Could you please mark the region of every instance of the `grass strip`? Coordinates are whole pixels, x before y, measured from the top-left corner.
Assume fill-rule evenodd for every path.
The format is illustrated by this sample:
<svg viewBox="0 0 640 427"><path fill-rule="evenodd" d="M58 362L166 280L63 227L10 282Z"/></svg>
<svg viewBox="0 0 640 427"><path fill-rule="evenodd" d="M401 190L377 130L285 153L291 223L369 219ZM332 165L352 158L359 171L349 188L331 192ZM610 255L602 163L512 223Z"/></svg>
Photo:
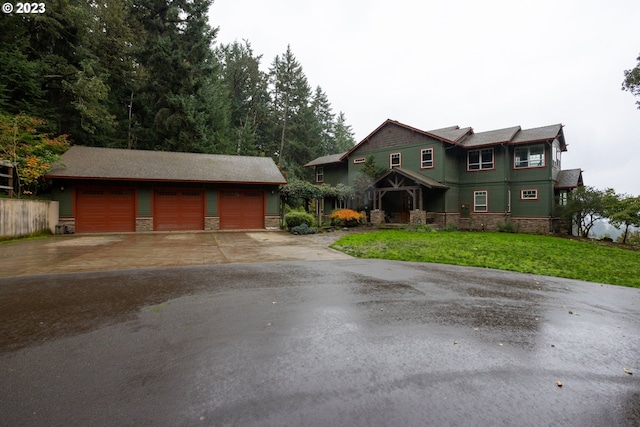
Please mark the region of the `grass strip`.
<svg viewBox="0 0 640 427"><path fill-rule="evenodd" d="M335 242L331 247L355 257L437 263L490 268L582 280L593 282L640 288L640 252L600 244L596 241L580 241L557 237L522 234L479 232L412 232L400 230L386 230L348 235Z"/></svg>

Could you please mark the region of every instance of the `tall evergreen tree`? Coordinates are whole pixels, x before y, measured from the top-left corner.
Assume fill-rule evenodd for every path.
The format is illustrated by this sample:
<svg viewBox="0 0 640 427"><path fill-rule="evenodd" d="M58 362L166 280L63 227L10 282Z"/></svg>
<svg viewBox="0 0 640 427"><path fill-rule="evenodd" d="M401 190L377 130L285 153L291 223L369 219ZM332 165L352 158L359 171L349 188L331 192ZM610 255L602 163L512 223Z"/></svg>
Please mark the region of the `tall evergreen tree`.
<svg viewBox="0 0 640 427"><path fill-rule="evenodd" d="M305 126L302 122L307 121L309 117L308 113L310 108L310 88L302 67L293 54L289 45L286 51L282 56L276 56L271 66L269 75L273 114L277 121L276 129L278 133L273 136L276 142L273 152L280 166L285 167L286 152L293 145L309 144L304 139ZM290 156L290 164L295 162L294 156Z"/></svg>
<svg viewBox="0 0 640 427"><path fill-rule="evenodd" d="M347 124L346 118L344 112L341 111L338 115L335 125L335 144L332 153L329 154L345 152L350 150L356 143L353 131L351 126Z"/></svg>
<svg viewBox="0 0 640 427"><path fill-rule="evenodd" d="M228 110L217 74L217 64L211 48L217 30L210 28L207 22L207 13L212 0L193 1L189 0L141 0L133 7L147 34L143 49L138 55L143 72L148 76L139 96L134 101L134 114L142 127L137 133L137 148L215 153L227 153L231 151L228 142Z"/></svg>
<svg viewBox="0 0 640 427"><path fill-rule="evenodd" d="M230 108L230 121L232 142L235 154L250 155L255 155L262 152L262 141L267 133L269 98L267 88L267 75L259 69L261 56L255 56L249 42L245 41L242 43L236 42L218 47L215 52L221 68L220 72L223 86Z"/></svg>
<svg viewBox="0 0 640 427"><path fill-rule="evenodd" d="M316 147L316 156L322 156L334 153L335 131L335 125L334 121L335 115L333 112L327 96L320 86L317 86L313 96L312 104L318 124L318 143Z"/></svg>

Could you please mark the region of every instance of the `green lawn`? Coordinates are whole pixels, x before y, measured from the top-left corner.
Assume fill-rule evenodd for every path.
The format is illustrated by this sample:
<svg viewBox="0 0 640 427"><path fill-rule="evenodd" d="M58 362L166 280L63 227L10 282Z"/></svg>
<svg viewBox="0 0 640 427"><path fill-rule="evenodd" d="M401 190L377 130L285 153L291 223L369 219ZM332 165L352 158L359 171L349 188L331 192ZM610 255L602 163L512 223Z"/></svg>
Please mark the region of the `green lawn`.
<svg viewBox="0 0 640 427"><path fill-rule="evenodd" d="M555 237L521 234L477 232L413 232L398 230L387 230L347 235L334 243L331 247L355 257L438 263L491 268L583 280L588 281L640 288L640 252L604 245L594 241L579 241Z"/></svg>

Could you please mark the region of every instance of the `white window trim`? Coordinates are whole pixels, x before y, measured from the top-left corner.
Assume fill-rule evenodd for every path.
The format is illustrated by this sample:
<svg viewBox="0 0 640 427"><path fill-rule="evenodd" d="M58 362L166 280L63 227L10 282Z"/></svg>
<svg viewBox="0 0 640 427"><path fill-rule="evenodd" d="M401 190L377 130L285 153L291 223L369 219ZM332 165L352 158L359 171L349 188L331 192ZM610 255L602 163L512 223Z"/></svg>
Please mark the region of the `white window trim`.
<svg viewBox="0 0 640 427"><path fill-rule="evenodd" d="M523 200L538 200L538 189L522 189L520 193L520 199ZM531 197L525 197L525 192L532 192L533 196Z"/></svg>
<svg viewBox="0 0 640 427"><path fill-rule="evenodd" d="M474 212L480 212L485 213L483 212L488 212L488 191L486 190L479 190L473 192L473 202ZM485 204L483 205L478 205L476 197L483 192L485 196ZM484 206L484 210L479 210L478 207L479 206Z"/></svg>
<svg viewBox="0 0 640 427"><path fill-rule="evenodd" d="M324 182L324 171L322 166L318 166L317 168L316 166L316 182Z"/></svg>
<svg viewBox="0 0 640 427"><path fill-rule="evenodd" d="M389 168L391 169L394 167L401 167L402 163L402 153L400 152L396 152L394 153L390 153L389 158ZM397 156L398 160L398 164L396 165L393 164L393 160L394 156Z"/></svg>
<svg viewBox="0 0 640 427"><path fill-rule="evenodd" d="M425 148L420 150L420 161L421 169L430 169L434 167L434 149L432 148ZM425 152L430 152L431 154L430 166L425 166L424 163L423 156Z"/></svg>
<svg viewBox="0 0 640 427"><path fill-rule="evenodd" d="M515 147L514 150L513 161L513 165L514 169L542 168L546 167L546 149L544 144L538 144L534 145L520 147ZM530 165L531 153L531 148L539 148L542 147L542 156L540 165L532 166ZM518 166L516 159L516 152L519 150L527 150L527 166Z"/></svg>
<svg viewBox="0 0 640 427"><path fill-rule="evenodd" d="M353 161L354 164L361 164L366 162L366 158L364 157L360 157L358 158L354 158Z"/></svg>
<svg viewBox="0 0 640 427"><path fill-rule="evenodd" d="M478 171L482 171L491 170L495 169L495 153L493 148L487 148L483 149L479 149L473 150L468 151L467 156L467 171L471 171L473 172ZM470 154L475 152L479 152L479 158L478 169L471 169L470 166L471 166L470 159ZM488 151L492 152L491 153L491 167L483 167L484 162L483 161L483 153ZM476 165L476 163L473 164Z"/></svg>

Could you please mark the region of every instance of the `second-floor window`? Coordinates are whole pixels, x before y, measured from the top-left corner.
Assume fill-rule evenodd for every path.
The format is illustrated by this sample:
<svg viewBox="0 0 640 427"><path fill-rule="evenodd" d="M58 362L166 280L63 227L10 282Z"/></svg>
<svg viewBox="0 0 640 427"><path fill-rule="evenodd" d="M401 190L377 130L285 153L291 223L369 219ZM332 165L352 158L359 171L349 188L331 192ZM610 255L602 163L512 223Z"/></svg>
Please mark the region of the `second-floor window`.
<svg viewBox="0 0 640 427"><path fill-rule="evenodd" d="M390 168L399 167L401 167L401 153L394 153L390 154Z"/></svg>
<svg viewBox="0 0 640 427"><path fill-rule="evenodd" d="M428 168L432 168L433 166L433 148L427 148L421 150L421 168L423 169Z"/></svg>
<svg viewBox="0 0 640 427"><path fill-rule="evenodd" d="M478 170L486 170L494 168L494 152L492 148L488 149L474 150L468 151L468 157L467 170L471 171Z"/></svg>
<svg viewBox="0 0 640 427"><path fill-rule="evenodd" d="M524 168L543 167L545 166L544 157L544 145L535 145L533 146L523 147L519 147L515 148L514 153L514 168Z"/></svg>
<svg viewBox="0 0 640 427"><path fill-rule="evenodd" d="M324 180L324 174L323 167L316 167L316 182L323 182Z"/></svg>

